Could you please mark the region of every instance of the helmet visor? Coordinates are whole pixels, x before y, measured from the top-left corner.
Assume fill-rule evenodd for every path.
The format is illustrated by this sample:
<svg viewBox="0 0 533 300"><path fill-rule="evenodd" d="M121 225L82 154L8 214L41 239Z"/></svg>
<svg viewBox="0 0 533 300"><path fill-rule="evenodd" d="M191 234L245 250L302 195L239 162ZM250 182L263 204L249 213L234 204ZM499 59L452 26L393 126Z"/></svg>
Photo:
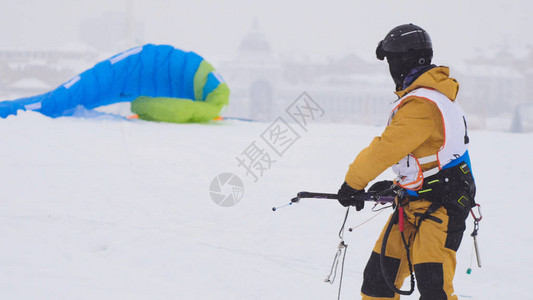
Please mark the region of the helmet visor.
<svg viewBox="0 0 533 300"><path fill-rule="evenodd" d="M386 53L382 46L383 45L383 41L380 41L376 49L376 55L377 59L382 60L386 57Z"/></svg>

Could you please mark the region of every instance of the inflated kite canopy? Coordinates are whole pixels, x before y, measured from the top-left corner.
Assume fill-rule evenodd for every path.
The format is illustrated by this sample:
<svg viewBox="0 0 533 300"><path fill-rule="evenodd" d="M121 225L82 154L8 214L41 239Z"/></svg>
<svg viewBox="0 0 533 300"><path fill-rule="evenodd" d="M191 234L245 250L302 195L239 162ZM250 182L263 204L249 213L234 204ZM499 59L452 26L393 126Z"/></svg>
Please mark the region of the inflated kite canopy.
<svg viewBox="0 0 533 300"><path fill-rule="evenodd" d="M45 94L9 101L0 102L0 117L16 114L18 110L34 110L51 117L71 116L79 106L89 109L120 102L131 102L131 110L145 120L181 123L194 122L204 122L217 117L224 106L228 104L229 88L211 65L196 53L183 51L167 45L146 45L128 50L99 63L55 89Z"/></svg>

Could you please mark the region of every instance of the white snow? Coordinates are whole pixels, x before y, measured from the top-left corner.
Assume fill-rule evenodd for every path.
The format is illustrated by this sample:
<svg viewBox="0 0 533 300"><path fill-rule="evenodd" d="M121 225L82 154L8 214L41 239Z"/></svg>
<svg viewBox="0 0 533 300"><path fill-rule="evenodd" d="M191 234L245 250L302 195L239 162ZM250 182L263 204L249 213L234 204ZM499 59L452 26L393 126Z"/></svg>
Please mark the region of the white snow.
<svg viewBox="0 0 533 300"><path fill-rule="evenodd" d="M0 120L0 188L1 198L0 221L0 299L336 299L337 286L324 283L338 245L337 235L345 210L336 201L308 200L272 212L271 207L285 204L301 190L336 192L352 159L382 128L337 124L311 124L305 134L254 183L237 164L236 159L270 124L228 121L210 124L190 124L182 125L109 119L49 118L33 112L26 112ZM474 259L472 275L465 274L471 262L472 238L472 219L468 219L468 226L459 252L455 286L459 299L528 299L532 265L531 254L533 236L530 232L532 203L528 186L533 175L531 153L533 134L515 134L499 132L471 131L471 156L484 217L480 224L479 241L483 268L476 268ZM386 211L345 236L348 247L341 299L358 299L363 270L374 243L390 211ZM216 206L209 196L209 186L213 177L224 172L233 172L245 181L244 197L237 206L226 208ZM364 211L350 214L347 227L352 227L375 215L368 206ZM391 178L388 170L380 179ZM417 294L404 299L418 299Z"/></svg>

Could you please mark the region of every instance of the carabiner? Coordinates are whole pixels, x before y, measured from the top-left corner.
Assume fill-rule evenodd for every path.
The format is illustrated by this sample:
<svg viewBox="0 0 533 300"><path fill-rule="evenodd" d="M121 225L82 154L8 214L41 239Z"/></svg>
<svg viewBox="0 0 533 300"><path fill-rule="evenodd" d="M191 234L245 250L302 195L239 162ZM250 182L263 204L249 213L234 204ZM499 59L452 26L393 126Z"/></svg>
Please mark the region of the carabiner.
<svg viewBox="0 0 533 300"><path fill-rule="evenodd" d="M478 213L479 217L478 218L474 212L474 208L471 209L470 212L476 223L477 222L478 222L482 220L482 215L480 207L480 204L476 204L477 210L478 208Z"/></svg>

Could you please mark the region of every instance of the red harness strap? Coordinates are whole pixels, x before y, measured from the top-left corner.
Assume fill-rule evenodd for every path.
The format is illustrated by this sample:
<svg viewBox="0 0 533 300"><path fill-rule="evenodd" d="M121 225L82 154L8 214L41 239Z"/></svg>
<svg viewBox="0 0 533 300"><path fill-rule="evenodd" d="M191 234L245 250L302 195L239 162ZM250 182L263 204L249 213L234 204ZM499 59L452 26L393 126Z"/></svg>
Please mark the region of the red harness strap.
<svg viewBox="0 0 533 300"><path fill-rule="evenodd" d="M398 207L399 213L398 221L399 227L399 231L402 232L404 231L404 210L402 206Z"/></svg>

